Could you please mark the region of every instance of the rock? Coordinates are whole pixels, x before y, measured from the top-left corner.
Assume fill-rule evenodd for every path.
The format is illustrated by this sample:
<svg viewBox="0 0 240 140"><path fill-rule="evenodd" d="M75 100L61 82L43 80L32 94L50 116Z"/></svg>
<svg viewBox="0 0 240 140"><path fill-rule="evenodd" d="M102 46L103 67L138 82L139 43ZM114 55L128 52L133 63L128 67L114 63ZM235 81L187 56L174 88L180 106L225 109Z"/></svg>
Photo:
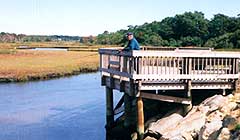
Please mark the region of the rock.
<svg viewBox="0 0 240 140"><path fill-rule="evenodd" d="M216 120L214 121L213 121L209 123L207 123L202 127L200 131L198 140L216 140L219 132L219 130L222 126L222 121L220 120Z"/></svg>
<svg viewBox="0 0 240 140"><path fill-rule="evenodd" d="M211 111L208 110L210 110L209 106L198 106L197 109L204 114L206 114Z"/></svg>
<svg viewBox="0 0 240 140"><path fill-rule="evenodd" d="M227 129L230 130L230 131L236 128L236 127L238 123L237 119L230 116L226 116L223 121L223 127L229 128Z"/></svg>
<svg viewBox="0 0 240 140"><path fill-rule="evenodd" d="M183 133L181 134L184 139L187 140L193 140L193 138L191 134L187 133Z"/></svg>
<svg viewBox="0 0 240 140"><path fill-rule="evenodd" d="M200 109L202 105L203 106L208 106L209 108L209 109L207 113L211 113L211 112L221 108L228 103L228 99L221 95L215 95L213 96L209 98L208 98L200 104Z"/></svg>
<svg viewBox="0 0 240 140"><path fill-rule="evenodd" d="M206 122L209 122L217 120L223 120L224 116L224 114L218 110L215 111L208 115L206 120L208 121Z"/></svg>
<svg viewBox="0 0 240 140"><path fill-rule="evenodd" d="M159 139L160 140L187 140L183 137L182 136L180 133L179 135L178 135L171 137L166 137L164 136Z"/></svg>
<svg viewBox="0 0 240 140"><path fill-rule="evenodd" d="M232 99L234 99L236 103L240 103L240 92L238 92L234 94L234 98Z"/></svg>
<svg viewBox="0 0 240 140"><path fill-rule="evenodd" d="M229 115L231 111L232 111L237 108L238 104L237 106L237 103L233 102L228 102L227 104L220 109L220 111L226 115Z"/></svg>
<svg viewBox="0 0 240 140"><path fill-rule="evenodd" d="M135 132L131 134L131 140L137 140L138 135L137 134L136 132Z"/></svg>
<svg viewBox="0 0 240 140"><path fill-rule="evenodd" d="M231 136L231 135L230 131L226 128L223 128L220 133L217 139L218 140L230 140Z"/></svg>
<svg viewBox="0 0 240 140"><path fill-rule="evenodd" d="M157 140L155 138L148 136L143 140Z"/></svg>
<svg viewBox="0 0 240 140"><path fill-rule="evenodd" d="M175 113L159 120L156 122L151 124L148 130L149 133L153 134L158 135L158 136L163 134L169 131L169 129L174 129L177 125L183 118L181 115Z"/></svg>
<svg viewBox="0 0 240 140"><path fill-rule="evenodd" d="M239 118L240 120L240 106L239 108L235 110L230 112L230 116L234 117L235 118ZM239 120L239 122L240 122L240 121Z"/></svg>
<svg viewBox="0 0 240 140"><path fill-rule="evenodd" d="M188 135L192 135L192 137L194 133L199 133L200 130L203 125L204 127L205 121L205 115L198 111L199 112L193 112L195 113L190 112L186 117L182 119L180 123L175 127L167 131L167 133L164 133L163 136L165 139L170 138L172 138L178 136L178 137L182 136L183 133L188 133Z"/></svg>
<svg viewBox="0 0 240 140"><path fill-rule="evenodd" d="M233 140L240 140L240 130L236 130L233 134L231 138Z"/></svg>
<svg viewBox="0 0 240 140"><path fill-rule="evenodd" d="M183 117L177 113L174 113L159 120L151 124L148 130L151 134L155 134L154 137L157 138L161 138L158 140L197 140L195 139L202 140L240 140L240 130L236 128L240 121L240 105L233 101L235 96L231 95L225 97L221 95L215 95L205 100L198 106L194 106L190 112L184 117Z"/></svg>
<svg viewBox="0 0 240 140"><path fill-rule="evenodd" d="M234 95L232 94L230 94L227 96L229 101L234 101Z"/></svg>

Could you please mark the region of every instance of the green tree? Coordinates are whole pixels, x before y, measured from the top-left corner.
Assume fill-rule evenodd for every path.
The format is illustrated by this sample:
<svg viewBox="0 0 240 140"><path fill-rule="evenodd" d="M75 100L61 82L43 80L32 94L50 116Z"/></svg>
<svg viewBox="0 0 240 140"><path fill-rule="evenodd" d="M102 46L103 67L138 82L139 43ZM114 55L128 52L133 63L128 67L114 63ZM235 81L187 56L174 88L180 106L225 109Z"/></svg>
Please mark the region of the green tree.
<svg viewBox="0 0 240 140"><path fill-rule="evenodd" d="M225 15L221 14L214 15L214 18L210 21L208 26L210 34L209 35L210 38L213 37L221 36L222 35L229 32L233 32L238 29L240 29L240 25L239 25L240 23L239 18L229 17Z"/></svg>

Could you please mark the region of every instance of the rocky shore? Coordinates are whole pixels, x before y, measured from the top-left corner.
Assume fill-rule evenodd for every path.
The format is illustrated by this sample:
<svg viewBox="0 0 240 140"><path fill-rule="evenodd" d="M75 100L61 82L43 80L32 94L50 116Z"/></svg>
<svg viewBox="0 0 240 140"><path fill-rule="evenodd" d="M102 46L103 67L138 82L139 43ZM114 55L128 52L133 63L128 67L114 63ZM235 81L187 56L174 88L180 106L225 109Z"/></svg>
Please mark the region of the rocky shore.
<svg viewBox="0 0 240 140"><path fill-rule="evenodd" d="M166 115L160 119L156 121L150 122L146 130L145 140L240 140L240 94L238 93L233 94L227 96L215 95L206 99L201 103L199 105L193 106L192 110L185 115L183 109L180 108L170 112Z"/></svg>

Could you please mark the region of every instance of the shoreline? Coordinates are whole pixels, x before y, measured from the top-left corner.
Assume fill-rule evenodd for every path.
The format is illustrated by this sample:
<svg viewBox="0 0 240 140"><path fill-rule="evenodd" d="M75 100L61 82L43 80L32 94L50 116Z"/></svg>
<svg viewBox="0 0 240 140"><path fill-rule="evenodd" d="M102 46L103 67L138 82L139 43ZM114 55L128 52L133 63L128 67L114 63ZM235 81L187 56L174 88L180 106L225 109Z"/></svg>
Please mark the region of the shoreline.
<svg viewBox="0 0 240 140"><path fill-rule="evenodd" d="M48 80L62 78L76 75L89 73L93 73L98 72L98 67L97 69L91 68L81 68L77 71L78 70L71 71L73 72L59 73L51 73L43 75L42 76L38 75L34 76L28 75L24 78L18 78L10 77L8 78L0 77L0 84L7 83L11 83L26 82L37 81Z"/></svg>

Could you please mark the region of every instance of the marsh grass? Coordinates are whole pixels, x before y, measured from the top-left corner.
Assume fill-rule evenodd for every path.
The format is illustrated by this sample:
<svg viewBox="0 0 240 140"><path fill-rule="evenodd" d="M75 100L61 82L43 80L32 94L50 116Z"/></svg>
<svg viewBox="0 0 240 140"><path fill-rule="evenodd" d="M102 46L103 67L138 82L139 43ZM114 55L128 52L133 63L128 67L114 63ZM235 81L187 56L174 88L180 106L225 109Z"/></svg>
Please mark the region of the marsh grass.
<svg viewBox="0 0 240 140"><path fill-rule="evenodd" d="M0 48L11 49L16 48L20 46L37 47L49 47L47 48L56 47L61 47L78 48L89 48L94 49L110 47L118 47L115 45L88 45L80 43L76 41L58 41L54 42L25 42L9 43L0 43Z"/></svg>
<svg viewBox="0 0 240 140"><path fill-rule="evenodd" d="M0 47L0 54L14 54L18 51L15 49L1 49Z"/></svg>
<svg viewBox="0 0 240 140"><path fill-rule="evenodd" d="M12 81L24 81L42 79L46 79L79 73L82 72L88 72L97 71L99 58L97 52L82 52L48 51L38 51L30 50L32 51L26 50L19 50L14 53L8 53L0 54L0 79L6 79Z"/></svg>
<svg viewBox="0 0 240 140"><path fill-rule="evenodd" d="M240 52L240 49L234 49L229 48L225 49L216 49L216 51L229 51L236 52Z"/></svg>

